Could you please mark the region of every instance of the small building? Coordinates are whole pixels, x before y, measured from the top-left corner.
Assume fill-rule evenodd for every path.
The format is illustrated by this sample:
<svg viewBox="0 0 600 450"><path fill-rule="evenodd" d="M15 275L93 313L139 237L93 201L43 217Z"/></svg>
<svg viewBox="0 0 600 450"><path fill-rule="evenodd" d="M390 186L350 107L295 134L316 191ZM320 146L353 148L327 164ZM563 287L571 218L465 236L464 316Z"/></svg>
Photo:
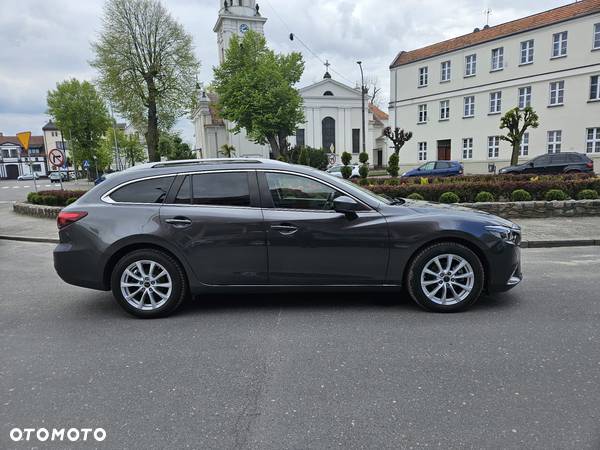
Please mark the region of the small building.
<svg viewBox="0 0 600 450"><path fill-rule="evenodd" d="M48 170L43 136L31 136L29 146L29 151L26 153L16 136L6 136L0 133L0 179L16 179L21 175L26 175L32 173L36 173L39 177L44 177L48 175Z"/></svg>
<svg viewBox="0 0 600 450"><path fill-rule="evenodd" d="M69 156L67 150L67 142L63 137L61 132L53 121L49 120L42 128L44 145L46 150L46 154L49 155L52 150L57 149L63 152L68 161ZM47 163L50 172L59 170L60 168L54 165L49 159Z"/></svg>
<svg viewBox="0 0 600 450"><path fill-rule="evenodd" d="M512 108L532 106L539 116L539 127L526 133L521 144L520 158L522 162L545 153L572 152L586 153L596 161L595 169L600 169L600 0L584 0L495 26L478 28L471 33L414 50L400 52L390 66L390 125L412 131L414 135L399 154L402 169L416 166L430 160L458 160L464 163L466 172L479 173L509 165L512 150L509 143L501 140L500 117Z"/></svg>

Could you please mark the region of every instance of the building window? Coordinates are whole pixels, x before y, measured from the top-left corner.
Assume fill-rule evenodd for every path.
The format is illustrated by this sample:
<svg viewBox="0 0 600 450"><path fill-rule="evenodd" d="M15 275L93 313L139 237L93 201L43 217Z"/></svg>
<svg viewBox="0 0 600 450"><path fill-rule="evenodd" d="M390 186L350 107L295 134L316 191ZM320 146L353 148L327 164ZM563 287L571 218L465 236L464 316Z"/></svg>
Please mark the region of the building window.
<svg viewBox="0 0 600 450"><path fill-rule="evenodd" d="M594 43L593 48L596 49L600 49L600 23L598 23L594 25Z"/></svg>
<svg viewBox="0 0 600 450"><path fill-rule="evenodd" d="M600 127L594 128L587 128L587 144L586 153L600 153Z"/></svg>
<svg viewBox="0 0 600 450"><path fill-rule="evenodd" d="M418 87L423 87L428 85L428 67L419 68Z"/></svg>
<svg viewBox="0 0 600 450"><path fill-rule="evenodd" d="M42 170L41 165L39 164L32 164L33 173L34 172L41 172Z"/></svg>
<svg viewBox="0 0 600 450"><path fill-rule="evenodd" d="M553 131L548 131L547 138L548 143L547 144L548 153L550 154L561 153L562 135L562 130L551 130Z"/></svg>
<svg viewBox="0 0 600 450"><path fill-rule="evenodd" d="M475 97L473 96L466 96L468 97L464 97L464 117L474 117L475 113Z"/></svg>
<svg viewBox="0 0 600 450"><path fill-rule="evenodd" d="M296 132L296 145L299 147L304 147L305 145L305 130L303 129L297 129Z"/></svg>
<svg viewBox="0 0 600 450"><path fill-rule="evenodd" d="M334 96L334 94L330 91L325 91L323 95L324 96Z"/></svg>
<svg viewBox="0 0 600 450"><path fill-rule="evenodd" d="M476 53L471 55L467 55L465 58L465 76L467 77L474 76L476 73L476 69L477 57Z"/></svg>
<svg viewBox="0 0 600 450"><path fill-rule="evenodd" d="M448 120L450 117L450 104L449 100L444 100L440 102L440 120Z"/></svg>
<svg viewBox="0 0 600 450"><path fill-rule="evenodd" d="M352 129L352 151L355 155L356 154L360 153L360 129Z"/></svg>
<svg viewBox="0 0 600 450"><path fill-rule="evenodd" d="M473 157L473 138L463 138L463 145L462 149L463 159L472 159Z"/></svg>
<svg viewBox="0 0 600 450"><path fill-rule="evenodd" d="M502 92L498 91L499 92L494 92L490 93L490 114L494 114L499 113L501 112L501 108Z"/></svg>
<svg viewBox="0 0 600 450"><path fill-rule="evenodd" d="M520 145L519 156L528 156L529 144L529 132L524 133L524 134Z"/></svg>
<svg viewBox="0 0 600 450"><path fill-rule="evenodd" d="M446 61L441 63L441 82L447 82L451 80L451 61Z"/></svg>
<svg viewBox="0 0 600 450"><path fill-rule="evenodd" d="M335 121L332 117L327 117L322 120L322 147L327 151L331 150L332 145L335 149L336 142L335 135Z"/></svg>
<svg viewBox="0 0 600 450"><path fill-rule="evenodd" d="M427 110L427 106L426 104L422 104L418 106L418 123L426 123L428 119Z"/></svg>
<svg viewBox="0 0 600 450"><path fill-rule="evenodd" d="M559 81L555 82L550 82L550 106L554 106L563 105L564 101L564 91L565 81Z"/></svg>
<svg viewBox="0 0 600 450"><path fill-rule="evenodd" d="M531 106L532 88L531 86L529 86L525 87L519 88L518 95L518 107L521 109Z"/></svg>
<svg viewBox="0 0 600 450"><path fill-rule="evenodd" d="M500 137L498 136L489 136L488 139L488 158L493 159L493 158L497 158L499 157L499 153Z"/></svg>
<svg viewBox="0 0 600 450"><path fill-rule="evenodd" d="M591 77L590 94L590 100L600 100L600 75L596 75Z"/></svg>
<svg viewBox="0 0 600 450"><path fill-rule="evenodd" d="M426 161L427 159L427 142L419 142L418 145L418 160L421 161Z"/></svg>
<svg viewBox="0 0 600 450"><path fill-rule="evenodd" d="M552 57L554 58L568 55L567 54L567 49L568 33L569 32L565 31L560 33L555 33L553 36L553 44Z"/></svg>
<svg viewBox="0 0 600 450"><path fill-rule="evenodd" d="M502 70L504 66L504 51L503 47L501 47L492 50L491 70L494 71L498 70Z"/></svg>
<svg viewBox="0 0 600 450"><path fill-rule="evenodd" d="M529 64L533 63L534 49L534 39L521 42L521 53L520 64L522 65Z"/></svg>

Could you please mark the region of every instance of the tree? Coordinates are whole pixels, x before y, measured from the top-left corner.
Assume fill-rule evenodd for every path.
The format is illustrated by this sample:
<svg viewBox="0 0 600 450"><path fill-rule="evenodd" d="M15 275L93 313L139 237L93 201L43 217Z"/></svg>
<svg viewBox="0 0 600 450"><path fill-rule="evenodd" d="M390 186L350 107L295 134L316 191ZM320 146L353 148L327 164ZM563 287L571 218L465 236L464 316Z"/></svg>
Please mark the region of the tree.
<svg viewBox="0 0 600 450"><path fill-rule="evenodd" d="M124 142L120 143L119 146L121 156L125 159L129 166L134 166L138 162L142 162L146 159L146 155L143 147L140 141L138 136L134 135L125 136Z"/></svg>
<svg viewBox="0 0 600 450"><path fill-rule="evenodd" d="M378 77L375 76L371 77L365 77L365 84L366 90L372 104L379 107L381 102L379 95L382 89L380 85Z"/></svg>
<svg viewBox="0 0 600 450"><path fill-rule="evenodd" d="M406 142L408 142L412 138L413 134L412 132L406 132L402 129L395 127L392 131L392 127L386 127L383 132L384 136L386 136L392 142L395 154L399 156L399 152Z"/></svg>
<svg viewBox="0 0 600 450"><path fill-rule="evenodd" d="M57 84L55 90L48 91L47 97L48 113L65 135L69 136L71 153L75 167L80 166L84 160L93 161L102 142L104 133L109 125L110 121L106 106L93 85L87 81L81 82L75 79L70 79Z"/></svg>
<svg viewBox="0 0 600 450"><path fill-rule="evenodd" d="M199 69L199 64L194 55L191 36L173 18L158 0L108 0L105 5L102 30L98 41L92 44L95 56L90 64L99 71L99 85L103 94L114 104L117 111L139 129L144 129L150 162L158 160L159 129L169 130L177 119L193 109L196 83L195 77Z"/></svg>
<svg viewBox="0 0 600 450"><path fill-rule="evenodd" d="M398 177L399 171L399 157L398 153L395 152L390 155L388 162L387 172L389 173L391 177L395 178Z"/></svg>
<svg viewBox="0 0 600 450"><path fill-rule="evenodd" d="M368 176L369 170L369 166L368 162L369 160L369 156L367 152L361 152L359 155L359 160L361 164L359 168L359 173L361 177L361 178L366 179Z"/></svg>
<svg viewBox="0 0 600 450"><path fill-rule="evenodd" d="M521 143L524 135L529 128L537 128L539 125L539 118L536 112L529 106L522 110L517 107L507 111L501 119L500 129L507 129L507 134L499 137L501 139L510 143L512 147L511 165L517 165L519 156Z"/></svg>
<svg viewBox="0 0 600 450"><path fill-rule="evenodd" d="M223 145L222 145L220 150L219 153L225 157L227 158L231 158L235 156L236 152L235 146L231 145L225 144Z"/></svg>
<svg viewBox="0 0 600 450"><path fill-rule="evenodd" d="M352 173L352 167L348 164L350 164L352 159L352 155L351 154L347 152L343 152L341 156L341 158L343 165L341 168L341 173L344 179L348 179L351 177Z"/></svg>
<svg viewBox="0 0 600 450"><path fill-rule="evenodd" d="M172 133L162 133L159 142L159 155L166 158L168 160L180 160L195 159L195 155L188 143L184 143L179 135Z"/></svg>
<svg viewBox="0 0 600 450"><path fill-rule="evenodd" d="M289 148L287 138L295 133L297 125L304 122L302 99L294 85L299 81L304 69L304 63L300 53L295 52L288 55L278 54L267 48L264 36L249 30L241 39L236 35L232 36L229 47L226 52L224 62L214 70L214 88L219 97L218 103L220 115L225 119L234 123L233 132L238 133L244 128L250 140L261 145L269 144L274 158L286 155Z"/></svg>

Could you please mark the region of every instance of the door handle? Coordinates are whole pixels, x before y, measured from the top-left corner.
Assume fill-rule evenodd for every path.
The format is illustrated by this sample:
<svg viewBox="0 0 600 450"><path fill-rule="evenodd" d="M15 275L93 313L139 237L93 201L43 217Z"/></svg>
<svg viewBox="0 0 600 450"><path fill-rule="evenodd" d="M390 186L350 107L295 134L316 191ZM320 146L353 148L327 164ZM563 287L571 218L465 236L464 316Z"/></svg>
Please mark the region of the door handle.
<svg viewBox="0 0 600 450"><path fill-rule="evenodd" d="M190 226L192 223L191 219L184 217L174 217L176 218L166 219L165 222L172 225L173 225L177 227L183 227Z"/></svg>
<svg viewBox="0 0 600 450"><path fill-rule="evenodd" d="M297 227L293 225L287 225L283 224L281 225L273 225L272 224L271 229L279 232L280 234L285 235L291 235L295 234L298 230L298 227Z"/></svg>

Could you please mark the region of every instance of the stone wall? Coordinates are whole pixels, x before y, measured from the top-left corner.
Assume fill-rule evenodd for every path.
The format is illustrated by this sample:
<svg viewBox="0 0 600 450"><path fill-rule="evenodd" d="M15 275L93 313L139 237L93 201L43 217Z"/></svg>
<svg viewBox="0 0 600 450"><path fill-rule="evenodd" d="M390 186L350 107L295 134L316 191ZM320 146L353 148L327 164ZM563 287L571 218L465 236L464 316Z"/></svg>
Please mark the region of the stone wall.
<svg viewBox="0 0 600 450"><path fill-rule="evenodd" d="M559 217L596 216L600 216L600 200L568 200L566 201L541 201L519 202L501 202L479 203L464 203L460 205L485 211L506 218L536 218Z"/></svg>
<svg viewBox="0 0 600 450"><path fill-rule="evenodd" d="M39 205L30 204L28 203L17 202L13 204L13 209L15 213L27 215L36 217L51 218L56 218L63 207Z"/></svg>

